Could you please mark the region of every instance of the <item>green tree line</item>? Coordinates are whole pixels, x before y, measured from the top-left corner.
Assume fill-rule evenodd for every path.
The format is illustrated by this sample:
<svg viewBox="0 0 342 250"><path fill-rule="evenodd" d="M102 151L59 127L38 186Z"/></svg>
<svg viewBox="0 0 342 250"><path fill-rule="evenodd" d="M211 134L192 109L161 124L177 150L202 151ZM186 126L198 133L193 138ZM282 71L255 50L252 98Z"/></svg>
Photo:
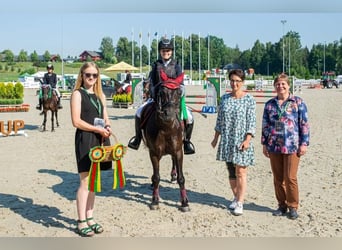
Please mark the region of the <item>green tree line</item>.
<svg viewBox="0 0 342 250"><path fill-rule="evenodd" d="M319 78L323 71L333 71L337 74L342 74L342 38L338 41L330 43L322 43L313 45L311 49L302 46L299 33L290 31L274 43L268 42L262 43L258 40L255 41L253 47L247 50L241 51L237 46L233 48L226 46L222 38L210 35L202 38L195 34L185 37L176 35L171 39L175 46L175 57L182 65L185 70L203 70L221 68L228 64L237 64L244 69L253 68L256 74L265 75L273 75L284 71L289 74L301 78ZM124 61L137 66L141 62L143 66L149 65L157 59L157 47L158 41L153 38L150 44L150 49L145 45L140 46L138 41L132 41L125 37L120 37L115 47L112 38L108 37L103 37L98 51L102 53L104 63L115 63L120 61ZM36 51L28 55L27 51L21 50L16 60L19 61L31 61L37 65L40 60ZM14 62L15 57L9 49L2 52L3 60L9 63ZM48 61L51 55L47 50L43 56L43 60ZM134 62L132 62L132 55L134 55Z"/></svg>

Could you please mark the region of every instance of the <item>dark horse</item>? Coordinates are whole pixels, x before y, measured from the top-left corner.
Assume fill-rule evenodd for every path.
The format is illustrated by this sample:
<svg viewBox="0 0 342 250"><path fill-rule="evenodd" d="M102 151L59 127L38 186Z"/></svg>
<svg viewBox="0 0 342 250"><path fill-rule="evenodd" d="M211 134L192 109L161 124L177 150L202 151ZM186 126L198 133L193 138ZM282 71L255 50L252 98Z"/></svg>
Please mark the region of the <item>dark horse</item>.
<svg viewBox="0 0 342 250"><path fill-rule="evenodd" d="M50 110L51 112L51 132L54 132L54 118L56 118L56 126L59 127L58 116L58 104L57 106L58 99L57 94L52 89L49 85L43 84L42 87L42 91L43 101L42 103L44 119L42 125L42 131L46 131L47 112Z"/></svg>
<svg viewBox="0 0 342 250"><path fill-rule="evenodd" d="M185 179L183 173L183 130L182 123L179 116L180 110L180 104L181 92L180 85L172 81L163 81L158 88L155 101L145 108L141 119L146 121L142 128L144 141L149 150L150 157L153 167L152 183L153 187L152 202L150 206L152 210L159 208L159 187L160 177L159 170L160 166L159 162L163 155L171 155L172 161L176 170L177 182L180 188L181 206L179 209L184 212L189 211L188 199L185 187Z"/></svg>

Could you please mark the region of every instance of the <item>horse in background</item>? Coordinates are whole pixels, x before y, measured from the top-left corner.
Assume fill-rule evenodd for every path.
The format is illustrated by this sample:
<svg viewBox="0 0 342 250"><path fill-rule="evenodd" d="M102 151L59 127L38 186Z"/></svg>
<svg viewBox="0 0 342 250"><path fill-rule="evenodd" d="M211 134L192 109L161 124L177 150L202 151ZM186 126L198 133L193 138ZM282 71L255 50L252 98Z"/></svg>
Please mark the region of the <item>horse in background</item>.
<svg viewBox="0 0 342 250"><path fill-rule="evenodd" d="M52 89L50 85L43 84L42 87L43 104L42 102L43 111L42 112L44 116L44 118L41 131L46 131L47 112L50 110L51 112L51 132L55 132L54 125L54 117L56 120L56 126L59 127L58 116L58 98L56 92Z"/></svg>
<svg viewBox="0 0 342 250"><path fill-rule="evenodd" d="M160 160L165 155L171 155L172 161L176 171L175 175L180 188L181 205L179 209L184 212L189 211L188 199L185 187L185 179L183 173L183 131L182 122L179 117L180 111L180 100L182 92L180 86L182 75L178 78L174 79L169 79L163 71L163 82L158 86L158 90L156 94L156 100L148 105L144 110L141 117L144 122L142 130L143 134L143 140L149 151L150 159L152 163L153 167L152 183L153 187L152 200L150 207L150 209L154 210L159 208L159 190L160 176L159 172L160 168Z"/></svg>

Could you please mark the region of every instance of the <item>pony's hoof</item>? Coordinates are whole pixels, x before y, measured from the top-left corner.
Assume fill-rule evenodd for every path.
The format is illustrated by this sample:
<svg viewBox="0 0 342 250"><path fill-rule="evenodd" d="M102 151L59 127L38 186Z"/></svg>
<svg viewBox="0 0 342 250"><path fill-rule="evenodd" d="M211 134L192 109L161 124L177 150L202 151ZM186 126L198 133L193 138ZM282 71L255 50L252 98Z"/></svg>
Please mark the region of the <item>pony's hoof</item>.
<svg viewBox="0 0 342 250"><path fill-rule="evenodd" d="M171 183L176 184L177 182L177 178L174 174L172 177L171 175Z"/></svg>
<svg viewBox="0 0 342 250"><path fill-rule="evenodd" d="M190 211L190 207L188 206L180 206L179 209L181 212L189 212Z"/></svg>

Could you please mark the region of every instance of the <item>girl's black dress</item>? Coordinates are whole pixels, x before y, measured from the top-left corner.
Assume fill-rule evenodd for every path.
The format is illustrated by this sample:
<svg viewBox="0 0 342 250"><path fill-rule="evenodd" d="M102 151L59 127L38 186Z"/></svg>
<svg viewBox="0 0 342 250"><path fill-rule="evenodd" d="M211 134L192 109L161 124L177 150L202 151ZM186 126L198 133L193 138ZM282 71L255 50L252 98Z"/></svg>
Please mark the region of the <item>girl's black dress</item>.
<svg viewBox="0 0 342 250"><path fill-rule="evenodd" d="M89 152L92 147L101 145L102 141L102 138L100 134L79 129L77 129L75 136L75 149L78 173L85 172L89 172L91 164L89 157ZM84 89L79 89L81 96L81 119L86 122L93 125L95 117L103 118L103 105L101 101L97 98L95 94L90 94ZM112 162L104 162L100 164L102 170L107 170L112 168ZM104 141L104 145L110 145L110 141L108 137ZM96 107L94 104L100 105L101 108ZM102 111L100 115L98 110ZM93 102L90 100L93 99Z"/></svg>

